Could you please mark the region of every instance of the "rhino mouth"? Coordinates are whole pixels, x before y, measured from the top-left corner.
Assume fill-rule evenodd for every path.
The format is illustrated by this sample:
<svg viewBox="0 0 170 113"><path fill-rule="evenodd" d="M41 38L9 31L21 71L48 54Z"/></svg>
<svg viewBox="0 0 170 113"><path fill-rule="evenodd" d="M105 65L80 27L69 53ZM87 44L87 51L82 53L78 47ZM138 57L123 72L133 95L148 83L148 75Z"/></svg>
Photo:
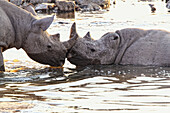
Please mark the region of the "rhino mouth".
<svg viewBox="0 0 170 113"><path fill-rule="evenodd" d="M39 54L31 53L32 54L28 53L28 56L35 61L39 63L48 65L53 66L63 66L65 62L65 59L63 58L58 58L58 59L51 56L47 53L37 53Z"/></svg>
<svg viewBox="0 0 170 113"><path fill-rule="evenodd" d="M90 59L82 59L75 57L74 58L68 59L70 63L71 63L77 66L82 66L91 65L95 65L100 64L100 61L96 59L95 60L93 59L94 60Z"/></svg>
<svg viewBox="0 0 170 113"><path fill-rule="evenodd" d="M67 57L68 61L73 64L77 66L82 66L91 65L95 65L100 64L100 60L96 59L91 59L84 56L79 55L75 55L73 56L70 54L68 54Z"/></svg>

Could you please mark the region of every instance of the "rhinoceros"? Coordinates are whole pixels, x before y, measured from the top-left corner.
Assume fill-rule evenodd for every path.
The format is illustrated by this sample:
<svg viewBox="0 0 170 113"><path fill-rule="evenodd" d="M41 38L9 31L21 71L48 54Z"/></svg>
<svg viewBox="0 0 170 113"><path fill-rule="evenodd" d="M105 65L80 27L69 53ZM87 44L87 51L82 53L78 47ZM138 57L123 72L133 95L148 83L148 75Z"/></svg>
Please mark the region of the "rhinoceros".
<svg viewBox="0 0 170 113"><path fill-rule="evenodd" d="M126 65L132 65L153 66L170 66L170 32L163 30L157 30L155 29L147 30L136 28L126 28L124 29L118 30L114 32L109 32L103 35L100 39L96 40L92 39L89 32L82 38L81 39L80 35L75 44L70 50L67 56L68 60L69 61L73 64L77 66L94 65L101 64L105 64ZM76 34L78 35L76 31L75 25L73 26L72 26L70 38Z"/></svg>
<svg viewBox="0 0 170 113"><path fill-rule="evenodd" d="M27 54L30 58L38 62L43 64L47 64L53 66L62 66L64 63L66 56L68 50L72 47L76 40L76 38L74 38L64 42L60 42L59 39L59 34L51 35L49 35L46 31L53 21L54 17L55 16L39 19L35 16L34 16L29 12L16 6L11 3L10 3L5 0L0 0L0 51L0 71L5 71L2 52L6 50L7 49L12 48L14 47L18 49L22 48Z"/></svg>

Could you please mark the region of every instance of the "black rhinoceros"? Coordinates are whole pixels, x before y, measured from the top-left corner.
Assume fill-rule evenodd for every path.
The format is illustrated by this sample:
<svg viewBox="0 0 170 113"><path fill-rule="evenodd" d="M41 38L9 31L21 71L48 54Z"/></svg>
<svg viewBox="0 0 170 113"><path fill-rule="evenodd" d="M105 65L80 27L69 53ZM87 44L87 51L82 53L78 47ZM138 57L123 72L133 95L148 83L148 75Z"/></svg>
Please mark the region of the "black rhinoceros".
<svg viewBox="0 0 170 113"><path fill-rule="evenodd" d="M58 38L59 38L59 34L53 35L49 35L46 31L46 30L51 24L54 18L54 16L41 19L37 19L37 17L32 15L32 14L10 3L5 0L0 0L0 51L0 71L4 71L4 65L2 52L7 49L15 47L18 49L22 48L27 53L30 58L38 62L43 64L47 64L53 66L62 66L64 63L67 51L72 47L76 40L76 38L65 42L60 42Z"/></svg>
<svg viewBox="0 0 170 113"><path fill-rule="evenodd" d="M87 35L82 38L78 38L76 43L75 44L69 52L67 56L68 60L73 64L77 66L93 65L100 64L105 64L136 65L141 65L146 66L150 65L155 66L170 66L170 32L162 30L146 30L135 28L125 28L127 29L118 30L115 32L109 32L105 34L98 40L94 40L91 38L89 33L87 33ZM71 34L70 38L71 37L75 34L77 34L76 31L75 25L73 25L72 27Z"/></svg>

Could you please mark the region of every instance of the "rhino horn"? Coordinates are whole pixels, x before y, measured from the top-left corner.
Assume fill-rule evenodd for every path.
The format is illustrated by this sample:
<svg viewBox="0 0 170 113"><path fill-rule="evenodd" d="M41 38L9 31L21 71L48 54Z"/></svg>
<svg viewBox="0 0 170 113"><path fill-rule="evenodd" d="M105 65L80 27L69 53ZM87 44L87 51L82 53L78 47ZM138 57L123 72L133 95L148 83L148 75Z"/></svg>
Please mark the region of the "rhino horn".
<svg viewBox="0 0 170 113"><path fill-rule="evenodd" d="M70 35L70 39L67 41L63 42L64 45L67 49L68 50L74 45L78 37L79 37L76 31L76 23L73 23L73 24L71 28Z"/></svg>
<svg viewBox="0 0 170 113"><path fill-rule="evenodd" d="M48 17L41 19L35 20L33 23L33 25L37 25L41 28L42 28L43 31L47 30L52 23L54 19L54 14L52 17Z"/></svg>
<svg viewBox="0 0 170 113"><path fill-rule="evenodd" d="M78 36L76 28L76 23L74 22L71 27L70 34L70 39L73 38L76 33Z"/></svg>
<svg viewBox="0 0 170 113"><path fill-rule="evenodd" d="M76 33L72 38L67 41L63 42L63 44L66 48L68 50L72 48L72 47L75 43L78 37L78 35Z"/></svg>
<svg viewBox="0 0 170 113"><path fill-rule="evenodd" d="M90 41L94 39L91 38L90 32L89 32L82 38L84 38Z"/></svg>

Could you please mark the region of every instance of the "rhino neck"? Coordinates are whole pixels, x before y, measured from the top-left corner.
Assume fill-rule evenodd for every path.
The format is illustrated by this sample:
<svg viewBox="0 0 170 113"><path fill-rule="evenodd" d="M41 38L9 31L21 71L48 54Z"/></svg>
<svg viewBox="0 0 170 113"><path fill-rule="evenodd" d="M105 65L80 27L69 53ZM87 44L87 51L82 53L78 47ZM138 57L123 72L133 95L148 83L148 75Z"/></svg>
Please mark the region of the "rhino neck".
<svg viewBox="0 0 170 113"><path fill-rule="evenodd" d="M20 8L19 8L12 4L2 0L0 2L0 7L4 10L12 24L15 34L13 37L14 38L14 42L11 42L8 46L10 47L8 48L15 47L18 49L22 47L22 43L23 43L25 39L26 41L27 33L28 35L30 28L31 30L31 24L34 19L34 17L28 12L27 12L24 10Z"/></svg>
<svg viewBox="0 0 170 113"><path fill-rule="evenodd" d="M115 59L114 64L120 64L123 57L127 49L134 43L142 37L146 35L147 34L146 30L133 28L126 28L128 29L124 29L116 31L116 32L120 37L120 44L118 48L118 50L116 54L116 58Z"/></svg>

